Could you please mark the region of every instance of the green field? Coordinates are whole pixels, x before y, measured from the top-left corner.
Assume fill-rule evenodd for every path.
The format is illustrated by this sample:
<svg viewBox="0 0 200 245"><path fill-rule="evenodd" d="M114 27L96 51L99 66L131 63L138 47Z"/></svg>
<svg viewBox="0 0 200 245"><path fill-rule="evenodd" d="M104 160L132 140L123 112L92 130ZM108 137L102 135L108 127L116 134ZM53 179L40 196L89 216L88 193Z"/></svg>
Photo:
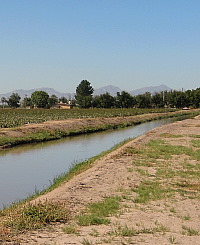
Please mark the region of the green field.
<svg viewBox="0 0 200 245"><path fill-rule="evenodd" d="M0 128L10 128L32 123L39 123L51 120L63 120L73 118L86 118L109 117L116 117L123 116L121 117L131 116L148 113L159 113L173 111L168 109L75 109L71 110L55 109L30 109L32 110L24 109L0 109Z"/></svg>

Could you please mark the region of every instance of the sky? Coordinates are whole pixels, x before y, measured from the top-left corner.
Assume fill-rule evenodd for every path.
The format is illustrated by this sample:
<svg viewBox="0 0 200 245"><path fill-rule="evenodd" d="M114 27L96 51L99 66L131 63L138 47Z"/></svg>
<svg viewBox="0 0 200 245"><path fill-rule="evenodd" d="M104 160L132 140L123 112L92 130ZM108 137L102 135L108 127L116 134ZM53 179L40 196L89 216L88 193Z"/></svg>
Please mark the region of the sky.
<svg viewBox="0 0 200 245"><path fill-rule="evenodd" d="M75 92L76 88L81 81L87 79L95 89L109 85L117 86L123 90L130 91L144 87L165 85L173 89L195 89L200 87L200 0L0 0L0 94L19 89L27 89L47 87L56 89L61 92Z"/></svg>

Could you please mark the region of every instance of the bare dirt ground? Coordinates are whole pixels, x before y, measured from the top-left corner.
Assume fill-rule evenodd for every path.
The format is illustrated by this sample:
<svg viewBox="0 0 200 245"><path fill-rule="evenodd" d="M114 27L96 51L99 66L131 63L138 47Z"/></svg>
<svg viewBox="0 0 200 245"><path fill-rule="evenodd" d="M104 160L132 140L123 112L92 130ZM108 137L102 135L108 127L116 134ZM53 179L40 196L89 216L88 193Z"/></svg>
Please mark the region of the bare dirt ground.
<svg viewBox="0 0 200 245"><path fill-rule="evenodd" d="M72 215L70 223L53 225L42 230L36 231L31 231L18 237L18 242L12 244L49 245L62 245L66 244L87 245L105 244L120 245L134 244L143 245L147 244L156 245L167 244L196 245L200 245L200 203L199 199L200 185L199 164L199 144L194 142L200 142L200 116L193 119L189 119L162 126L153 130L142 136L135 139L114 151L96 161L93 167L78 175L69 181L64 183L59 187L35 200L36 202L39 200L59 201L67 203ZM89 203L98 202L109 196L120 196L120 209L118 213L109 217L110 223L106 225L98 225L82 226L78 225L75 217L83 211ZM152 193L150 193L148 200L143 202L137 201L140 194L137 190L146 181L153 184L159 184L162 194L167 193L158 198L153 198ZM160 145L171 145L170 153L164 152L159 148L160 156L151 156L149 152L153 152L152 148L147 144L153 140L160 148ZM77 233L68 234L62 229L68 226L76 228ZM182 152L178 152L178 146L184 147L195 153L192 155ZM136 231L134 234L130 231ZM176 150L171 153L172 149Z"/></svg>

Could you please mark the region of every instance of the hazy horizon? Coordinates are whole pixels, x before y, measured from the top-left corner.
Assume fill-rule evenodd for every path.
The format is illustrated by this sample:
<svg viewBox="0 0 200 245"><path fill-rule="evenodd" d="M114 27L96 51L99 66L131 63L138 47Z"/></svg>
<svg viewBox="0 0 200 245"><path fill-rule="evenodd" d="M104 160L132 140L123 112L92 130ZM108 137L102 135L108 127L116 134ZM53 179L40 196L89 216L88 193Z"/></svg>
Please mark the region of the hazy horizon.
<svg viewBox="0 0 200 245"><path fill-rule="evenodd" d="M100 90L111 86L115 88L119 88L121 91L125 91L129 93L130 92L140 91L141 90L148 89L150 90L156 88L156 90L160 87L164 86L168 88L165 90L170 90L183 91L187 91L183 88L176 89L166 86L165 84L161 84L157 86L153 86L141 87L139 88L126 90L121 87L112 85L107 85L97 88L95 88L93 87L94 90ZM59 93L64 94L75 94L76 92L77 91L70 92L72 91L65 91L59 90L55 88L49 87L39 87L37 88L35 87L28 89L17 89L5 92L6 93L1 93L1 91L0 90L0 95L8 94L11 93L23 91L23 92L27 91L42 90L54 90ZM194 88L194 90L198 88L200 88L198 87L196 88ZM189 89L187 90L191 90L193 89ZM163 89L162 91L164 91Z"/></svg>

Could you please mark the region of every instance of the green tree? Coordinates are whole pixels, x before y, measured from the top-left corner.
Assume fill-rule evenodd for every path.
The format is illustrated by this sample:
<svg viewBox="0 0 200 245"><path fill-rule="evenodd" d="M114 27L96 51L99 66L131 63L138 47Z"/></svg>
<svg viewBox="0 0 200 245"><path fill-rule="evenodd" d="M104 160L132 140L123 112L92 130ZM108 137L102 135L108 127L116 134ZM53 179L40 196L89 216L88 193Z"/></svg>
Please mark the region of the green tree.
<svg viewBox="0 0 200 245"><path fill-rule="evenodd" d="M4 97L1 98L1 102L2 104L4 109L6 103L8 102L6 98Z"/></svg>
<svg viewBox="0 0 200 245"><path fill-rule="evenodd" d="M20 100L21 98L18 93L13 93L9 98L7 102L10 107L16 108L20 106Z"/></svg>
<svg viewBox="0 0 200 245"><path fill-rule="evenodd" d="M30 97L25 97L22 102L22 107L27 108L25 107L30 106L31 108L32 104L32 101Z"/></svg>
<svg viewBox="0 0 200 245"><path fill-rule="evenodd" d="M47 93L44 91L36 91L31 94L31 99L34 106L34 107L41 108L48 108L49 97L48 93Z"/></svg>
<svg viewBox="0 0 200 245"><path fill-rule="evenodd" d="M66 103L68 102L67 98L63 96L60 98L59 97L59 102Z"/></svg>
<svg viewBox="0 0 200 245"><path fill-rule="evenodd" d="M129 92L123 91L120 93L121 92L117 92L116 101L116 106L119 108L130 108L134 106L135 102L133 96L128 93Z"/></svg>
<svg viewBox="0 0 200 245"><path fill-rule="evenodd" d="M164 92L160 93L156 93L153 95L152 96L151 101L152 107L164 107L164 93L163 95Z"/></svg>
<svg viewBox="0 0 200 245"><path fill-rule="evenodd" d="M151 93L147 92L144 94L140 94L136 96L137 102L139 108L150 108L151 106Z"/></svg>
<svg viewBox="0 0 200 245"><path fill-rule="evenodd" d="M92 107L97 108L101 108L101 102L100 95L97 95L93 97L92 100Z"/></svg>
<svg viewBox="0 0 200 245"><path fill-rule="evenodd" d="M190 107L199 108L200 106L200 88L195 89L197 90L188 90L184 92L183 91L179 91L173 90L175 91L169 91L166 96L167 100L167 103L172 107L182 108L185 107Z"/></svg>
<svg viewBox="0 0 200 245"><path fill-rule="evenodd" d="M191 97L193 97L193 101L190 102L192 103L194 108L199 108L200 106L200 88L196 88L198 89L192 91L193 96Z"/></svg>
<svg viewBox="0 0 200 245"><path fill-rule="evenodd" d="M58 101L58 97L55 95L51 95L48 100L48 104L50 108L51 107L55 105L56 105L56 104Z"/></svg>
<svg viewBox="0 0 200 245"><path fill-rule="evenodd" d="M112 96L107 92L106 93L99 95L95 96L93 99L92 103L93 107L102 108L110 108L114 107L115 103L115 98Z"/></svg>
<svg viewBox="0 0 200 245"><path fill-rule="evenodd" d="M182 108L186 106L187 104L186 96L184 92L180 91L173 91L170 95L170 101L173 106L177 108Z"/></svg>
<svg viewBox="0 0 200 245"><path fill-rule="evenodd" d="M91 85L89 81L85 80L82 80L80 84L77 86L76 90L76 94L75 96L76 102L80 108L87 108L91 107L92 103L92 95L94 90Z"/></svg>

